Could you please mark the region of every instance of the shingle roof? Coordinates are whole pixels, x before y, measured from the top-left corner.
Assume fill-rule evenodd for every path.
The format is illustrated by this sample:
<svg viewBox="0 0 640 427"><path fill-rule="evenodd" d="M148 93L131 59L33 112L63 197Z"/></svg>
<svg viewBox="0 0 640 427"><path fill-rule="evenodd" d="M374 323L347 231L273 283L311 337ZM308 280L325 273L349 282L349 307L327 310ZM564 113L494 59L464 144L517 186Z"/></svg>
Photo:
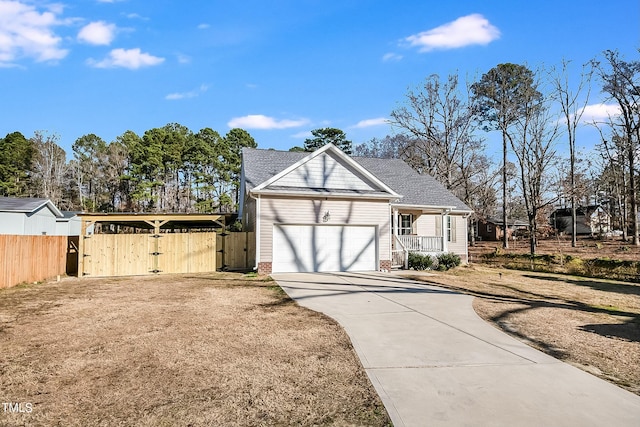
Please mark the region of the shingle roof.
<svg viewBox="0 0 640 427"><path fill-rule="evenodd" d="M6 212L29 213L36 211L45 205L48 205L51 211L58 217L62 217L63 215L48 198L31 198L9 197L0 197L0 212Z"/></svg>
<svg viewBox="0 0 640 427"><path fill-rule="evenodd" d="M396 204L404 205L452 207L456 210L470 211L471 209L456 197L441 184L429 175L419 174L403 161L399 159L387 159L360 157L352 157L357 163L393 190L403 196ZM266 181L285 169L309 155L309 152L294 152L271 150L243 148L243 163L246 188L249 190Z"/></svg>

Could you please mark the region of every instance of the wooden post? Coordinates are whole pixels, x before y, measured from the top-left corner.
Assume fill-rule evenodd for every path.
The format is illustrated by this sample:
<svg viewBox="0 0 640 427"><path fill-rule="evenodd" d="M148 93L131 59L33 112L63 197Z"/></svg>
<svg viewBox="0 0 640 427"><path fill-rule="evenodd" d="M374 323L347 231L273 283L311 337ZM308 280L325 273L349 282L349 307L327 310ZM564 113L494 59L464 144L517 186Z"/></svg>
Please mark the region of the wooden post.
<svg viewBox="0 0 640 427"><path fill-rule="evenodd" d="M79 239L78 244L78 262L77 273L79 278L84 278L84 268L85 246L85 236L87 228L88 221L81 219L81 227Z"/></svg>

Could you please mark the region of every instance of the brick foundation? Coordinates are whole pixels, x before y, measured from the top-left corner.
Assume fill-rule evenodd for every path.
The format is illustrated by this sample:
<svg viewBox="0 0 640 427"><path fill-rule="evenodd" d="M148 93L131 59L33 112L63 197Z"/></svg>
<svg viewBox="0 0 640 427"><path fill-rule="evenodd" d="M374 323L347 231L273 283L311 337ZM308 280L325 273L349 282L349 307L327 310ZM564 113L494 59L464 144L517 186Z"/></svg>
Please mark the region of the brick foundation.
<svg viewBox="0 0 640 427"><path fill-rule="evenodd" d="M391 269L392 264L391 260L380 260L380 264L379 269L382 270L390 271Z"/></svg>
<svg viewBox="0 0 640 427"><path fill-rule="evenodd" d="M259 262L257 271L259 275L267 275L272 273L272 263L270 262Z"/></svg>

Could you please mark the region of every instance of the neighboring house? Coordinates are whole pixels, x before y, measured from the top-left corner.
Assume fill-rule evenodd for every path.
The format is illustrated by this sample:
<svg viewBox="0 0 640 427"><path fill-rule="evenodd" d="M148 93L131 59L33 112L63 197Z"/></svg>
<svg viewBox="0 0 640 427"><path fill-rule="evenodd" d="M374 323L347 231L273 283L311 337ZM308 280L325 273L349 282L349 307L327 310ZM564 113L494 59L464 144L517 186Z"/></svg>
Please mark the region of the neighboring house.
<svg viewBox="0 0 640 427"><path fill-rule="evenodd" d="M503 236L504 224L502 219L488 218L478 222L477 234L480 240L491 241L497 241L501 240ZM514 232L528 230L528 223L520 220L507 220L508 227L507 232L508 239L511 239Z"/></svg>
<svg viewBox="0 0 640 427"><path fill-rule="evenodd" d="M307 271L356 271L388 270L403 263L408 251L436 254L444 252L455 252L467 263L467 218L473 212L432 177L418 174L402 160L350 157L330 143L312 153L243 148L241 187L242 200L239 214L242 219L245 231L256 231L256 267L259 273Z"/></svg>
<svg viewBox="0 0 640 427"><path fill-rule="evenodd" d="M611 231L611 217L600 205L591 205L576 208L577 235L583 235L602 234ZM571 208L559 208L552 212L550 219L550 224L561 233L572 234L572 212Z"/></svg>
<svg viewBox="0 0 640 427"><path fill-rule="evenodd" d="M79 236L81 229L81 218L76 215L80 212L62 211L63 216L56 219L56 235L67 236Z"/></svg>
<svg viewBox="0 0 640 427"><path fill-rule="evenodd" d="M56 235L56 220L64 217L61 212L49 199L39 198L28 198L0 197L0 234L21 235Z"/></svg>

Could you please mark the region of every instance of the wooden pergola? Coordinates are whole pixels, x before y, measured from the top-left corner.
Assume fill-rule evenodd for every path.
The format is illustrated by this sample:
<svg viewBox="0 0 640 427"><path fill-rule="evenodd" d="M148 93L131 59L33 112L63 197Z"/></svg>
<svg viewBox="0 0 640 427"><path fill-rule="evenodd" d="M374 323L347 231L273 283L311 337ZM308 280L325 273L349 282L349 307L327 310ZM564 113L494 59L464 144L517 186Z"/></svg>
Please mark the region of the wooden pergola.
<svg viewBox="0 0 640 427"><path fill-rule="evenodd" d="M85 267L85 257L92 256L97 256L97 254L87 254L85 240L100 237L97 235L87 234L87 230L93 225L101 223L115 224L145 231L145 235L155 240L148 254L155 257L155 268L148 271L156 273L162 271L158 269L158 256L162 254L159 241L162 236L168 237L168 233L160 233L164 231L174 230L209 229L220 229L224 231L228 219L232 218L235 214L193 214L183 213L179 214L153 213L110 213L106 214L88 213L77 214L81 219L81 230L78 245L78 276L82 277L86 274ZM123 236L130 233L117 233Z"/></svg>

